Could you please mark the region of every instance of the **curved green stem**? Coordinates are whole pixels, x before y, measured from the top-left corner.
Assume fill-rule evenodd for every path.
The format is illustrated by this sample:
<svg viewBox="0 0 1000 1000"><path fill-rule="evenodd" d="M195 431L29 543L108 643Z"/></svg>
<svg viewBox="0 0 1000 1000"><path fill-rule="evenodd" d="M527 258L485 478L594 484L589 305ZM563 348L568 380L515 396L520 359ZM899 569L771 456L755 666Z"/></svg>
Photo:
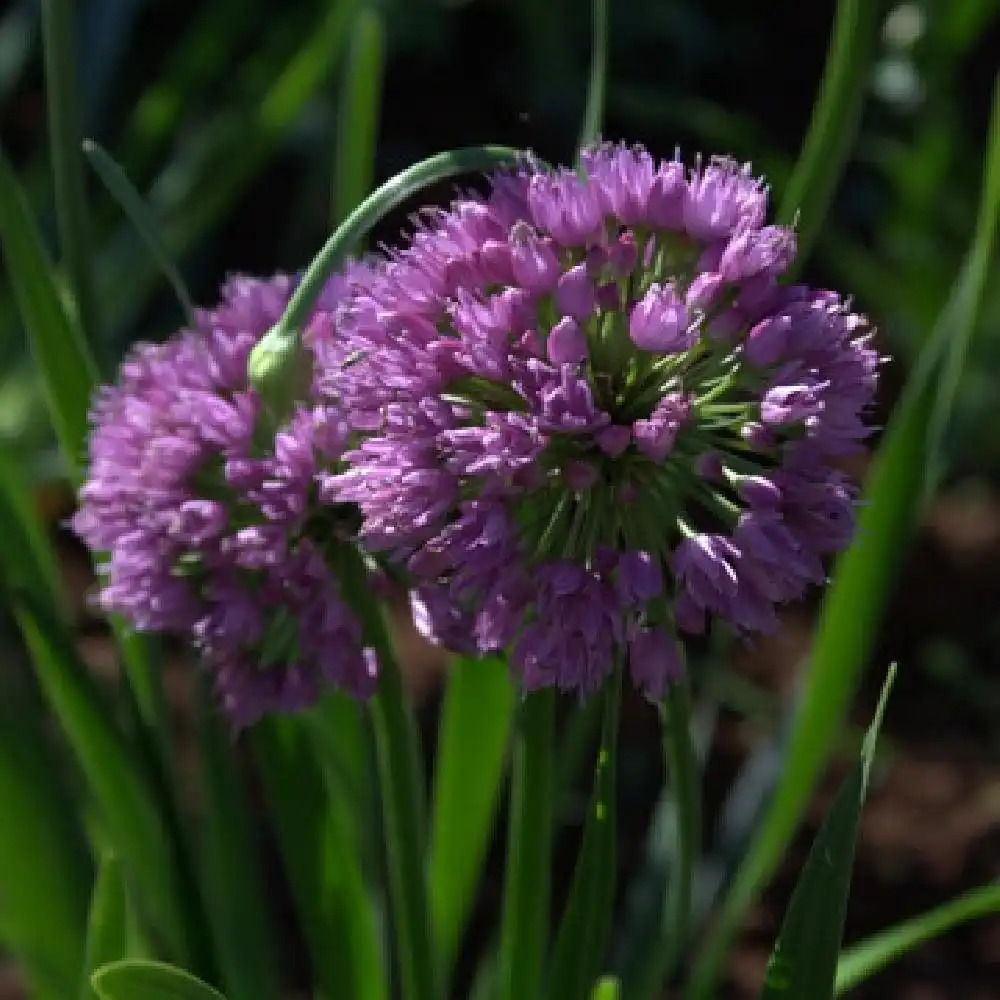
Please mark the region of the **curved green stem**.
<svg viewBox="0 0 1000 1000"><path fill-rule="evenodd" d="M398 174L382 185L354 209L334 232L308 267L275 329L294 332L302 328L327 281L360 238L387 214L407 199L427 186L460 174L488 170L515 163L524 154L509 147L484 145L443 152L421 161Z"/></svg>
<svg viewBox="0 0 1000 1000"><path fill-rule="evenodd" d="M543 957L548 936L550 899L554 762L553 748L555 692L547 689L527 695L520 707L514 746L504 901L500 947L500 985L498 1000L539 1000Z"/></svg>
<svg viewBox="0 0 1000 1000"><path fill-rule="evenodd" d="M592 31L593 35L587 99L578 145L583 148L593 143L599 138L604 111L607 73L609 21L608 0L592 0Z"/></svg>

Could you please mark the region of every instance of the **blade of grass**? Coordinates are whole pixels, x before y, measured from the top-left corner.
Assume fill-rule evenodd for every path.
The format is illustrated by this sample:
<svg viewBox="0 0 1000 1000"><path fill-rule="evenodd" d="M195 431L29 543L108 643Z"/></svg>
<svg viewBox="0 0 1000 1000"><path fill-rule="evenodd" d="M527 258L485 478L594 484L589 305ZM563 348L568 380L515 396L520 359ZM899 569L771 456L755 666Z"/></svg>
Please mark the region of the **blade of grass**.
<svg viewBox="0 0 1000 1000"><path fill-rule="evenodd" d="M43 45L49 130L58 228L63 261L68 275L75 311L84 334L92 343L99 326L93 270L90 223L86 199L85 177L79 145L81 138L77 100L79 85L73 41L73 5L71 0L42 0Z"/></svg>
<svg viewBox="0 0 1000 1000"><path fill-rule="evenodd" d="M548 950L554 778L554 726L555 696L552 688L527 694L520 704L513 748L510 808L499 960L499 1000L540 1000L543 958Z"/></svg>
<svg viewBox="0 0 1000 1000"><path fill-rule="evenodd" d="M838 995L851 989L890 964L925 943L966 922L995 914L1000 912L1000 884L994 883L970 891L934 909L874 935L845 949L840 956L837 966L836 991Z"/></svg>
<svg viewBox="0 0 1000 1000"><path fill-rule="evenodd" d="M86 843L76 811L59 778L59 763L44 739L36 712L25 712L5 688L0 713L0 795L5 819L0 828L0 940L16 957L34 994L41 1000L61 1000L75 994L84 957L84 934L91 869Z"/></svg>
<svg viewBox="0 0 1000 1000"><path fill-rule="evenodd" d="M158 225L152 214L121 168L101 146L88 138L82 145L83 151L109 192L131 223L159 268L172 287L182 308L188 326L194 326L194 305L181 275L173 261L160 233Z"/></svg>
<svg viewBox="0 0 1000 1000"><path fill-rule="evenodd" d="M506 663L496 657L478 661L459 659L451 664L439 723L429 855L431 914L445 979L447 979L465 927L493 826L513 717L514 697Z"/></svg>
<svg viewBox="0 0 1000 1000"><path fill-rule="evenodd" d="M802 149L782 197L777 217L781 224L790 225L797 219L798 256L796 266L800 267L808 257L824 222L826 211L848 158L859 124L880 28L882 3L878 0L839 0L824 72Z"/></svg>
<svg viewBox="0 0 1000 1000"><path fill-rule="evenodd" d="M60 286L20 186L4 155L0 151L0 234L7 270L41 380L51 420L72 482L80 483L90 403L98 377L98 369L79 322L64 307ZM162 694L143 639L129 636L119 623L114 624L129 677L145 723L152 733L162 735Z"/></svg>
<svg viewBox="0 0 1000 1000"><path fill-rule="evenodd" d="M87 429L87 416L91 396L97 377L97 368L80 326L65 308L61 289L22 191L5 156L0 152L0 232L7 272L41 377L53 425L72 477L78 477Z"/></svg>
<svg viewBox="0 0 1000 1000"><path fill-rule="evenodd" d="M387 1000L388 994L376 915L358 863L358 849L341 801L332 796L314 752L308 729L297 718L272 716L259 722L251 733L255 758L263 779L266 798L303 933L309 949L317 992L325 1000L339 1000L344 997L360 1000Z"/></svg>
<svg viewBox="0 0 1000 1000"><path fill-rule="evenodd" d="M206 684L202 683L197 729L200 743L204 792L202 847L202 880L220 973L220 983L231 1000L271 1000L280 994L274 932L269 925L253 820L231 743L218 716Z"/></svg>
<svg viewBox="0 0 1000 1000"><path fill-rule="evenodd" d="M385 57L385 33L382 15L375 4L367 4L357 14L351 32L344 82L341 88L338 112L332 200L334 220L339 224L372 189L377 143Z"/></svg>
<svg viewBox="0 0 1000 1000"><path fill-rule="evenodd" d="M197 951L202 943L196 940L199 924L191 903L180 890L184 882L179 872L175 848L165 832L157 800L119 732L114 728L108 711L60 622L28 594L15 592L8 597L36 669L39 682L71 746L90 793L103 819L114 850L124 863L140 893L139 906L168 953L195 968L207 964Z"/></svg>
<svg viewBox="0 0 1000 1000"><path fill-rule="evenodd" d="M841 788L816 837L797 881L768 965L760 1000L832 1000L855 855L857 836L878 736L895 673L893 665L883 686L874 718L864 739L860 758Z"/></svg>
<svg viewBox="0 0 1000 1000"><path fill-rule="evenodd" d="M597 141L600 136L605 107L608 54L609 19L609 0L592 0L592 37L591 58L586 105L577 147L583 148Z"/></svg>
<svg viewBox="0 0 1000 1000"><path fill-rule="evenodd" d="M607 682L603 695L601 740L594 768L593 787L581 844L570 890L551 957L546 994L547 1000L586 1000L603 963L613 910L616 868L617 803L616 799L618 726L621 689L621 669L617 668Z"/></svg>
<svg viewBox="0 0 1000 1000"><path fill-rule="evenodd" d="M691 936L693 889L700 850L702 825L700 763L693 741L692 728L691 696L687 678L673 683L659 711L664 752L670 784L672 831L673 837L669 849L669 867L665 900L658 901L655 943L647 945L637 964L638 968L633 975L625 978L627 995L638 1000L648 1000L659 995L665 978L673 972Z"/></svg>
<svg viewBox="0 0 1000 1000"><path fill-rule="evenodd" d="M94 1000L96 995L91 984L91 975L99 968L109 963L130 957L129 901L121 867L112 853L106 853L102 856L95 881L87 924L86 957L83 969L84 979L80 993L81 1000Z"/></svg>
<svg viewBox="0 0 1000 1000"><path fill-rule="evenodd" d="M787 750L786 763L769 806L696 963L685 996L687 1000L709 1000L731 941L755 896L771 876L799 822L835 742L858 677L872 649L883 608L933 478L938 422L946 416L937 402L950 387L941 374L955 353L963 354L975 323L990 270L1000 213L1000 88L996 90L979 217L966 260L899 402L868 475L854 543L838 561L822 610Z"/></svg>

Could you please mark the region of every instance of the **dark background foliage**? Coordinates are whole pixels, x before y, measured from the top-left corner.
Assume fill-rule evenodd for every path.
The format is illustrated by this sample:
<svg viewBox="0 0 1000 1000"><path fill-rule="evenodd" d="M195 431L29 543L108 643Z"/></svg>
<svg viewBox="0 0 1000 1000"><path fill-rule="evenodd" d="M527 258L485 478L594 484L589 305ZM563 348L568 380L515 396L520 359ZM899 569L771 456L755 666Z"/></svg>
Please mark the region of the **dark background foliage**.
<svg viewBox="0 0 1000 1000"><path fill-rule="evenodd" d="M329 232L332 163L346 4L325 0L79 0L77 30L80 94L86 131L110 149L154 206L197 302L210 303L225 274L302 268ZM996 735L1000 709L1000 441L996 386L1000 370L1000 280L990 288L947 443L947 477L906 566L884 630L879 661L898 658L904 666L889 715L887 765L866 817L848 932L857 937L1000 873L1000 761ZM910 0L888 5L860 137L806 276L851 292L879 326L881 346L891 355L880 413L884 418L946 294L972 230L991 85L1000 52L1000 18L995 0ZM641 142L657 154L727 153L753 162L780 192L803 136L822 70L834 4L721 0L613 0L606 137ZM486 141L531 147L549 161L571 161L584 101L590 41L590 9L583 0L385 0L387 65L375 172L379 180L439 149ZM780 641L733 652L719 684L726 707L709 762L710 799L717 804L743 757L761 744L786 709L793 670L809 640L809 607L791 609ZM180 322L177 306L117 210L93 181L104 355L110 367L131 341L165 335ZM52 227L36 2L9 2L0 16L0 122L4 142L48 227ZM9 289L0 283L0 438L29 469L55 532L70 507ZM930 946L857 994L912 1000L1000 998L1000 925L986 923ZM651 736L639 715L625 732L623 870L639 869L642 825L656 798L658 770L648 764ZM731 995L751 996L801 855L796 849L733 959ZM63 536L67 580L79 603L82 628L96 628L83 609L79 555ZM0 654L16 653L15 633L0 611ZM403 211L380 228L374 238L391 242L407 221ZM414 647L412 668L436 662ZM479 909L488 916L494 901L488 886Z"/></svg>

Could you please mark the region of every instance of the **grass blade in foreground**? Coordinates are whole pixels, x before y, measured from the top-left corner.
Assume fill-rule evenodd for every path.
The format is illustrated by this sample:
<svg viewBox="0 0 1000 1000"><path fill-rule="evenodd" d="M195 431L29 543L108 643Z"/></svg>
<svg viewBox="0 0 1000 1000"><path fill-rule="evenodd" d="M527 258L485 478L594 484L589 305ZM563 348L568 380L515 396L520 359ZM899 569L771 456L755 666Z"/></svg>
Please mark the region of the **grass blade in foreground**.
<svg viewBox="0 0 1000 1000"><path fill-rule="evenodd" d="M990 884L973 890L931 911L901 923L847 948L841 955L837 967L836 994L847 991L899 958L928 941L963 923L1000 912L1000 884Z"/></svg>
<svg viewBox="0 0 1000 1000"><path fill-rule="evenodd" d="M514 710L514 695L506 663L497 657L480 660L456 659L450 665L439 727L429 855L431 913L445 979L453 961L470 908L493 826Z"/></svg>
<svg viewBox="0 0 1000 1000"><path fill-rule="evenodd" d="M699 760L692 741L691 696L687 676L671 685L661 708L661 724L667 772L675 814L674 828L670 852L665 905L657 927L657 938L653 944L647 944L633 979L625 975L628 997L649 1000L659 995L664 979L673 972L691 935L693 884L700 852L702 831L702 787L699 774Z"/></svg>
<svg viewBox="0 0 1000 1000"><path fill-rule="evenodd" d="M333 194L332 201L334 218L338 222L344 219L371 190L378 133L385 55L385 35L383 17L373 2L359 10L353 27L347 61L345 81L342 87L338 111Z"/></svg>
<svg viewBox="0 0 1000 1000"><path fill-rule="evenodd" d="M591 994L590 1000L621 1000L622 993L621 984L616 978L610 977L604 977L596 983Z"/></svg>
<svg viewBox="0 0 1000 1000"><path fill-rule="evenodd" d="M72 477L78 477L87 430L87 417L92 392L97 380L97 368L80 327L64 306L61 288L21 189L6 158L0 152L0 235L7 272L40 374L54 428Z"/></svg>
<svg viewBox="0 0 1000 1000"><path fill-rule="evenodd" d="M130 921L127 891L120 866L112 854L106 853L101 860L95 881L87 926L86 955L81 1000L93 1000L95 994L91 981L92 974L98 969L110 963L129 958L129 925Z"/></svg>
<svg viewBox="0 0 1000 1000"><path fill-rule="evenodd" d="M386 1000L388 994L375 919L358 862L358 851L347 817L342 814L344 803L330 795L307 728L299 718L272 716L259 721L252 733L256 760L261 771L268 804L303 933L309 949L317 995L327 1000L349 997L355 1000Z"/></svg>
<svg viewBox="0 0 1000 1000"><path fill-rule="evenodd" d="M860 760L838 794L814 842L795 888L767 969L761 1000L832 1000L861 812L866 798L869 776L878 734L895 673L893 666L883 687L874 719L865 737Z"/></svg>
<svg viewBox="0 0 1000 1000"><path fill-rule="evenodd" d="M253 819L242 784L242 777L224 721L219 718L207 684L203 680L197 729L200 739L204 795L201 879L216 952L221 984L237 1000L273 1000L280 992L274 932L270 928Z"/></svg>
<svg viewBox="0 0 1000 1000"><path fill-rule="evenodd" d="M97 971L92 978L94 989L101 1000L226 1000L223 995L186 971L163 963L145 960L125 960L107 965Z"/></svg>
<svg viewBox="0 0 1000 1000"><path fill-rule="evenodd" d="M507 851L499 959L499 1000L540 1000L543 957L547 949L549 923L554 781L554 731L555 691L548 689L525 694L520 705L514 739Z"/></svg>
<svg viewBox="0 0 1000 1000"><path fill-rule="evenodd" d="M839 0L826 65L806 138L790 179L784 191L778 214L778 221L787 225L799 216L797 229L798 251L796 267L801 267L809 255L824 222L828 206L845 165L859 124L881 23L881 3L877 0Z"/></svg>
<svg viewBox="0 0 1000 1000"><path fill-rule="evenodd" d="M616 784L618 727L621 690L621 670L620 666L607 681L602 697L603 705L601 739L594 770L594 782L573 879L553 951L548 976L547 1000L586 1000L604 959L613 910L616 867Z"/></svg>
<svg viewBox="0 0 1000 1000"><path fill-rule="evenodd" d="M785 759L786 763L763 821L736 876L721 911L699 957L685 995L688 1000L709 1000L732 939L757 893L773 873L802 816L812 792L833 747L860 672L872 648L881 614L913 529L923 507L934 457L935 423L945 415L937 408L942 388L942 369L956 353L962 356L976 320L989 273L1000 214L1000 88L995 96L982 198L976 230L966 261L898 404L870 470L860 510L855 542L839 559L823 606Z"/></svg>
<svg viewBox="0 0 1000 1000"><path fill-rule="evenodd" d="M145 781L120 733L115 729L85 666L80 662L63 627L28 595L18 595L12 605L44 691L65 734L105 824L111 845L128 870L140 894L139 906L172 956L196 966L198 913L180 887L186 883L181 875L175 850L167 835L155 796Z"/></svg>
<svg viewBox="0 0 1000 1000"><path fill-rule="evenodd" d="M0 801L3 805L4 822L0 823L0 941L20 963L27 984L36 1000L63 1000L76 994L85 950L83 933L91 873L87 848L73 803L58 779L59 764L52 756L40 726L4 691L0 727Z"/></svg>
<svg viewBox="0 0 1000 1000"><path fill-rule="evenodd" d="M188 325L194 325L194 306L185 284L162 238L157 222L139 194L128 179L123 170L101 146L92 140L88 139L83 142L83 151L111 195L119 205L133 226L174 291L183 310Z"/></svg>

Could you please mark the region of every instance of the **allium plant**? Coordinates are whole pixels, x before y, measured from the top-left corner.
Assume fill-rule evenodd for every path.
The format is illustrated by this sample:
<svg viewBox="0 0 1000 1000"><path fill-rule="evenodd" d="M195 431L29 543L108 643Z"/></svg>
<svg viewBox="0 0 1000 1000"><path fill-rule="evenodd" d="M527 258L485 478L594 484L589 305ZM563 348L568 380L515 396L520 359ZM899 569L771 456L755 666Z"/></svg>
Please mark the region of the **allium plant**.
<svg viewBox="0 0 1000 1000"><path fill-rule="evenodd" d="M703 632L711 615L749 635L777 628L776 606L824 579L824 557L843 548L851 537L855 492L840 466L862 443L879 364L865 320L835 293L781 282L797 249L792 229L766 224L767 189L747 168L721 158L687 168L678 160L658 161L640 147L601 145L583 152L578 170L525 169L494 175L488 197L463 196L446 211L429 213L407 247L352 273L336 314L337 335L318 356L323 399L342 406L358 435L341 474L321 477L321 501L357 505L362 513L361 540L412 580L415 619L425 635L452 649L484 653L510 649L510 666L526 690L550 686L587 693L626 655L635 685L657 698L682 668L677 634Z"/></svg>
<svg viewBox="0 0 1000 1000"><path fill-rule="evenodd" d="M247 378L248 354L285 311L293 280L280 276L267 280L235 277L226 284L218 307L198 312L195 325L162 344L137 345L121 365L118 384L102 390L93 411L88 474L73 523L76 532L100 557L98 567L104 577L98 600L105 611L121 614L139 630L169 633L191 642L212 674L224 709L238 728L269 712L298 710L312 705L323 682L365 698L377 680L374 653L362 646L360 626L343 601L333 566L344 533L334 511L316 505L314 481L317 467L336 459L346 444L348 427L339 410L326 404L302 403L283 426L275 428Z"/></svg>

